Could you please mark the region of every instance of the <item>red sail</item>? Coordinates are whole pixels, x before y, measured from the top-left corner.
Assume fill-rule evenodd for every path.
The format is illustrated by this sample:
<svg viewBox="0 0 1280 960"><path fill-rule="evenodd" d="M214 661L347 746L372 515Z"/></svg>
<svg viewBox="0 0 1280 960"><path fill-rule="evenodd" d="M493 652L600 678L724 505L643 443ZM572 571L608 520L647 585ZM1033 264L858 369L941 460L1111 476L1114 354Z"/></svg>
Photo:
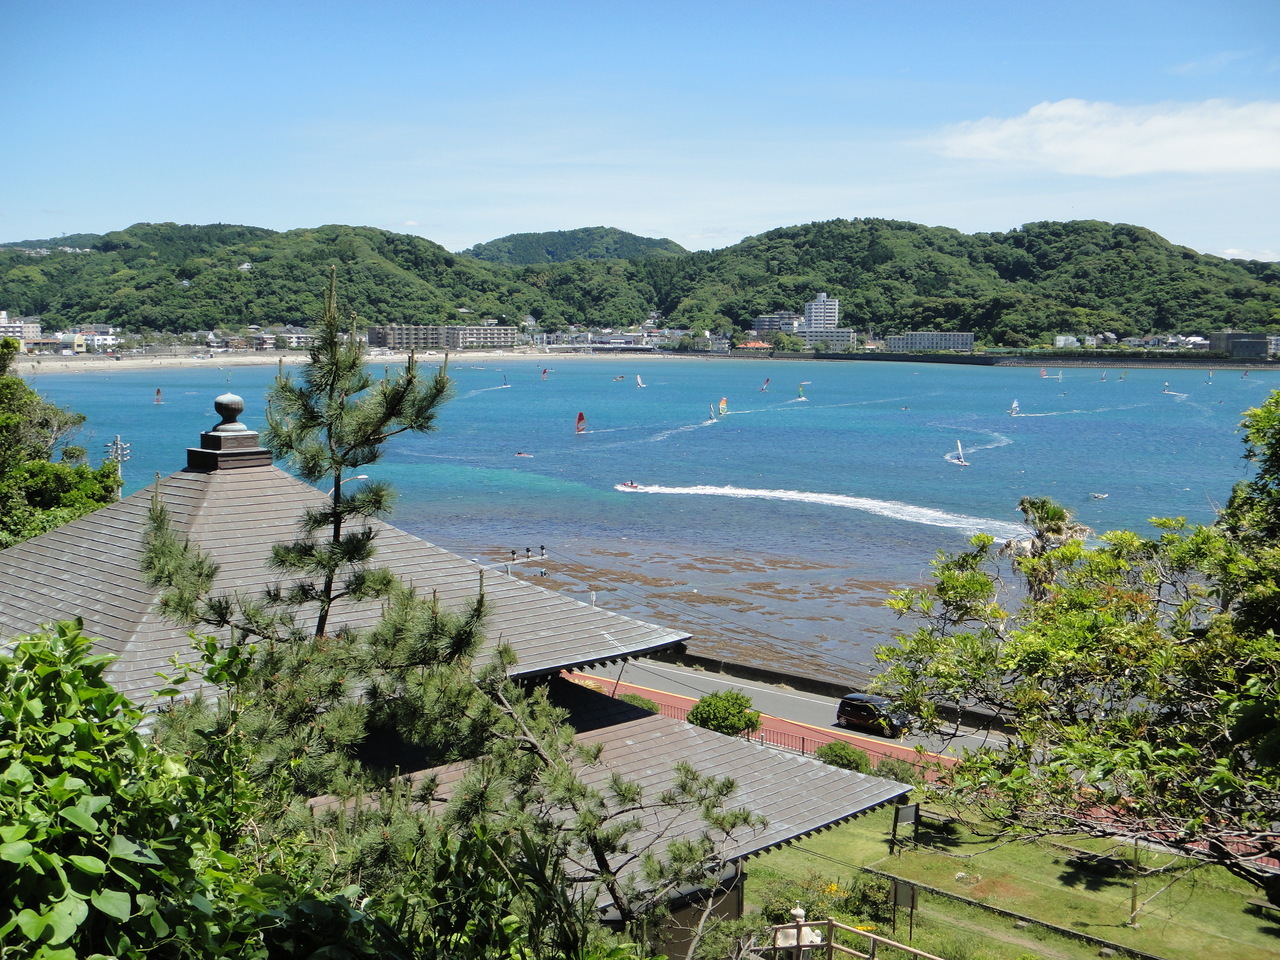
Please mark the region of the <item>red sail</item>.
<svg viewBox="0 0 1280 960"><path fill-rule="evenodd" d="M576 433L585 433L586 423L585 413L579 412L576 423Z"/></svg>

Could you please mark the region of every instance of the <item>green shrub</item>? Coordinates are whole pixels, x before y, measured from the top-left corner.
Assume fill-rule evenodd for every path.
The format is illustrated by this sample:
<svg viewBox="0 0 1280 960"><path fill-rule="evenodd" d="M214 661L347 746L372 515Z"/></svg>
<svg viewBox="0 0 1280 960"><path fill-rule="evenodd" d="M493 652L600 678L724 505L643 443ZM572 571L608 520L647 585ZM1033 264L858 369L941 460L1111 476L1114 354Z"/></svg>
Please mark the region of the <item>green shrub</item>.
<svg viewBox="0 0 1280 960"><path fill-rule="evenodd" d="M880 759L875 768L876 775L898 782L915 786L923 785L924 779L919 768L914 764L908 761L891 757L885 757Z"/></svg>
<svg viewBox="0 0 1280 960"><path fill-rule="evenodd" d="M891 918L891 889L889 880L865 873L857 873L845 881L836 880L811 872L803 881L779 885L771 890L761 905L761 913L771 925L792 922L791 911L798 903L806 912L806 919L812 921L832 918L851 927L867 921L884 922Z"/></svg>
<svg viewBox="0 0 1280 960"><path fill-rule="evenodd" d="M871 772L871 763L869 755L864 751L852 746L846 742L838 740L823 745L814 751L814 756L825 763L843 769L866 773Z"/></svg>
<svg viewBox="0 0 1280 960"><path fill-rule="evenodd" d="M705 695L694 704L686 718L689 723L724 734L734 736L744 732L754 732L761 727L761 714L752 710L752 700L740 690L724 690Z"/></svg>
<svg viewBox="0 0 1280 960"><path fill-rule="evenodd" d="M657 703L641 695L632 693L624 693L617 698L631 705L656 713L660 713L660 708Z"/></svg>

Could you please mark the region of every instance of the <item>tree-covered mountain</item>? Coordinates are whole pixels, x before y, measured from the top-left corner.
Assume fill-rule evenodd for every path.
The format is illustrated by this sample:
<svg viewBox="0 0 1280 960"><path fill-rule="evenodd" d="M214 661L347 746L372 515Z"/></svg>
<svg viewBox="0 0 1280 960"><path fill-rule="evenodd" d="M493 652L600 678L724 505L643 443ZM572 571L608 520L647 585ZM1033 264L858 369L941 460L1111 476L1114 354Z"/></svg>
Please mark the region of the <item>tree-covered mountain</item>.
<svg viewBox="0 0 1280 960"><path fill-rule="evenodd" d="M636 259L652 255L680 256L689 252L672 240L647 238L614 228L591 227L565 231L513 234L461 251L461 255L503 265L533 265L564 262L573 260Z"/></svg>
<svg viewBox="0 0 1280 960"><path fill-rule="evenodd" d="M1047 333L1091 333L1107 330L1122 336L1160 332L1205 333L1228 326L1254 330L1280 322L1280 265L1251 261L1230 261L1174 246L1146 228L1089 221L1032 223L1010 232L967 235L953 229L876 219L830 221L774 230L713 253L639 265L658 295L658 310L683 324L707 324L722 316L740 326L759 314L782 308L795 309L821 291L841 300L841 323L882 333L913 329L974 331L988 344L1019 345L1039 340Z"/></svg>
<svg viewBox="0 0 1280 960"><path fill-rule="evenodd" d="M281 232L236 225L139 224L113 233L0 246L0 307L15 315L42 315L47 329L97 321L135 330L187 331L261 324L307 324L320 315L325 265L339 263L342 300L366 323L453 323L488 317L512 324L530 314L549 330L573 324L626 327L656 311L672 326L728 332L748 329L756 315L780 309L798 310L822 291L841 300L841 323L882 334L918 329L973 331L985 344L1017 346L1040 342L1056 333L1204 334L1225 328L1280 331L1280 264L1217 258L1175 246L1143 227L1088 221L1032 223L1008 232L967 235L952 229L878 218L820 222L772 230L721 250L509 265L456 254L423 238L369 228L334 225Z"/></svg>

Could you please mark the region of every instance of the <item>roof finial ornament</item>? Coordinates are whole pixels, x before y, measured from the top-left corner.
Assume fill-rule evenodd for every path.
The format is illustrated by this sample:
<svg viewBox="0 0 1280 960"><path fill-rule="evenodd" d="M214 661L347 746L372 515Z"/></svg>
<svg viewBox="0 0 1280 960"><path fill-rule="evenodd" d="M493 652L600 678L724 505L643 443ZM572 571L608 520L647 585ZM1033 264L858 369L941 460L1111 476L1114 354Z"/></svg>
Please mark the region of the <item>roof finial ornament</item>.
<svg viewBox="0 0 1280 960"><path fill-rule="evenodd" d="M240 396L231 393L227 393L217 397L214 402L215 411L223 418L214 428L212 432L220 434L248 432L248 427L238 422L237 417L243 412L245 404Z"/></svg>

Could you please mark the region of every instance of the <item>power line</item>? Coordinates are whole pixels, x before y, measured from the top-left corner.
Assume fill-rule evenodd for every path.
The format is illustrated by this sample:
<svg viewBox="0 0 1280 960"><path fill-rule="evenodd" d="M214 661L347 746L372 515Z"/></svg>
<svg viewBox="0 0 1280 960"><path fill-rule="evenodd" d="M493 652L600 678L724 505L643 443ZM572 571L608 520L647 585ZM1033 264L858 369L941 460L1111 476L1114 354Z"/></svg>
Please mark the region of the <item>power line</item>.
<svg viewBox="0 0 1280 960"><path fill-rule="evenodd" d="M115 439L103 445L107 455L107 459L116 463L118 480L117 499L121 497L124 483L123 472L123 464L130 459L130 444L122 442L120 435L115 435Z"/></svg>

